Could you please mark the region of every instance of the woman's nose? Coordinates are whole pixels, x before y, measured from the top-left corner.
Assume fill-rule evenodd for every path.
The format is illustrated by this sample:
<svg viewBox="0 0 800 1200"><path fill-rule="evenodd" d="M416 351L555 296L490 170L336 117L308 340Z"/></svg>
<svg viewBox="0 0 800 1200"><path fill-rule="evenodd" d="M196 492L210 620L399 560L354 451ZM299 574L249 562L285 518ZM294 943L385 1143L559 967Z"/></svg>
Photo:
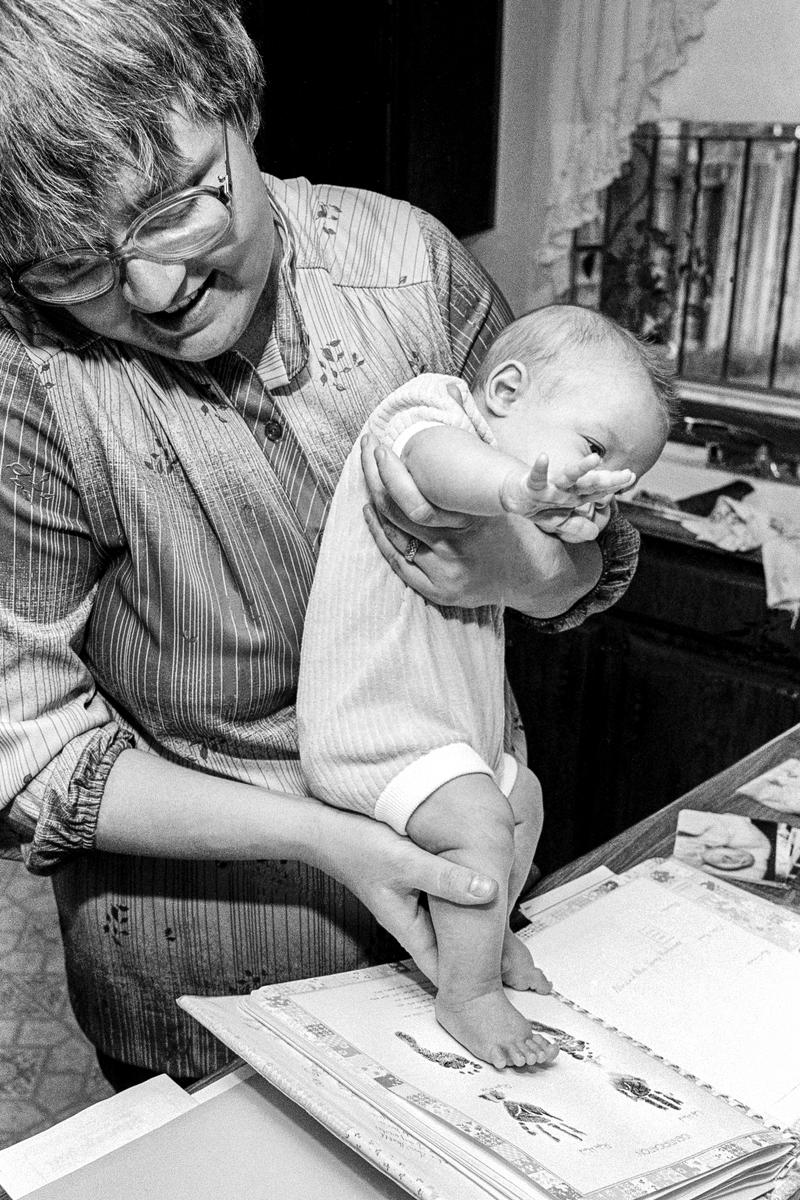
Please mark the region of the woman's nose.
<svg viewBox="0 0 800 1200"><path fill-rule="evenodd" d="M186 266L182 263L157 263L144 259L130 258L123 264L121 289L124 300L133 307L146 312L157 312L169 307L175 300L186 277Z"/></svg>

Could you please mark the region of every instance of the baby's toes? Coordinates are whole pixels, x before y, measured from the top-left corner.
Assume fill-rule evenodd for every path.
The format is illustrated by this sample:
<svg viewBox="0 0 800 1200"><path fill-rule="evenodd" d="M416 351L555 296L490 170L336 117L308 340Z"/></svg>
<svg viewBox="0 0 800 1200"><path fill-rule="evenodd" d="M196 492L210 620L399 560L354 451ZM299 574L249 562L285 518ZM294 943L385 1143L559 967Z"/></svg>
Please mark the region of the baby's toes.
<svg viewBox="0 0 800 1200"><path fill-rule="evenodd" d="M518 1053L518 1057L521 1061L516 1061L512 1055L510 1047L506 1045L496 1044L489 1051L486 1057L492 1066L499 1070L505 1069L510 1066L521 1066L525 1065L524 1056Z"/></svg>
<svg viewBox="0 0 800 1200"><path fill-rule="evenodd" d="M508 1065L513 1067L522 1068L528 1064L528 1053L524 1041L518 1042L510 1042L505 1048Z"/></svg>
<svg viewBox="0 0 800 1200"><path fill-rule="evenodd" d="M530 975L531 981L529 985L530 990L533 990L541 994L549 994L552 990L552 983L537 966L533 966Z"/></svg>
<svg viewBox="0 0 800 1200"><path fill-rule="evenodd" d="M536 1035L532 1034L523 1043L526 1056L526 1062L528 1066L540 1065L552 1061L558 1051L557 1047Z"/></svg>
<svg viewBox="0 0 800 1200"><path fill-rule="evenodd" d="M502 959L502 979L504 984L517 990L533 990L543 994L549 993L553 986L540 969L535 966L528 948L517 936L509 931L504 939Z"/></svg>
<svg viewBox="0 0 800 1200"><path fill-rule="evenodd" d="M535 1044L534 1039L528 1038L524 1043L525 1061L527 1066L533 1066L540 1065L544 1060L543 1052L541 1048Z"/></svg>
<svg viewBox="0 0 800 1200"><path fill-rule="evenodd" d="M541 1053L543 1054L542 1062L551 1062L555 1060L559 1053L559 1045L542 1038L534 1036L534 1040L540 1044Z"/></svg>

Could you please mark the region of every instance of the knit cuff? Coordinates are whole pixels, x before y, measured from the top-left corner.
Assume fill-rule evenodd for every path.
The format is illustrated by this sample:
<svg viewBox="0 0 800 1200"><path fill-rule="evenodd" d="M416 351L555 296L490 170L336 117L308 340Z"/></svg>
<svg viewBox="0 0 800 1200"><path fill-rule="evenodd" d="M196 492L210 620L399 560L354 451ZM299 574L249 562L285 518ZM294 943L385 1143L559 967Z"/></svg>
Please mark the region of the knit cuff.
<svg viewBox="0 0 800 1200"><path fill-rule="evenodd" d="M477 752L466 743L454 743L430 751L401 770L384 789L376 803L375 818L389 825L397 832L404 835L408 820L421 803L438 788L451 780L463 775L480 773L493 777L493 772Z"/></svg>

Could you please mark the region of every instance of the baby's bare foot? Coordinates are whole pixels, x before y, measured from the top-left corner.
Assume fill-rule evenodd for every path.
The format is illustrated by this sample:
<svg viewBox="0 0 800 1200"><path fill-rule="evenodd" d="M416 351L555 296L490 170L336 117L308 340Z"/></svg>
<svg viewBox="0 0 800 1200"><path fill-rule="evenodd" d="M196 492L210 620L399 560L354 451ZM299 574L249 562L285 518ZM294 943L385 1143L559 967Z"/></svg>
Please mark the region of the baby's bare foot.
<svg viewBox="0 0 800 1200"><path fill-rule="evenodd" d="M533 990L542 994L549 994L552 989L552 983L534 963L527 946L513 933L509 930L504 937L502 956L502 979L504 984L516 990Z"/></svg>
<svg viewBox="0 0 800 1200"><path fill-rule="evenodd" d="M477 1057L497 1068L532 1066L552 1061L558 1053L558 1047L532 1031L531 1023L511 1003L500 988L451 1006L439 996L436 1001L436 1016L442 1026L458 1041Z"/></svg>

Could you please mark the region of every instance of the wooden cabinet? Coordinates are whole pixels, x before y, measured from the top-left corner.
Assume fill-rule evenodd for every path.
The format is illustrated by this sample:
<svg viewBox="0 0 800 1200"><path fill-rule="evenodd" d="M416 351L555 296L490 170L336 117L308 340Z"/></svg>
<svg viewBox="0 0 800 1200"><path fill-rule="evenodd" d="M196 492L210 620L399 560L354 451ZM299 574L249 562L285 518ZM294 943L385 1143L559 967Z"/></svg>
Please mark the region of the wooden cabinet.
<svg viewBox="0 0 800 1200"><path fill-rule="evenodd" d="M315 182L363 187L407 200L435 214L459 237L482 232L493 225L503 0L353 0L340 7L316 0L279 5L251 0L244 7L244 20L262 55L267 80L262 127L255 146L262 168L282 178L303 175Z"/></svg>
<svg viewBox="0 0 800 1200"><path fill-rule="evenodd" d="M591 618L579 629L555 636L534 632L516 614L509 614L507 664L528 737L530 765L542 781L545 800L545 828L536 861L544 872L554 869L652 813L800 720L800 630L791 631L788 614L767 611L760 561L728 555L681 540L645 534L637 575L623 601L606 613Z"/></svg>

